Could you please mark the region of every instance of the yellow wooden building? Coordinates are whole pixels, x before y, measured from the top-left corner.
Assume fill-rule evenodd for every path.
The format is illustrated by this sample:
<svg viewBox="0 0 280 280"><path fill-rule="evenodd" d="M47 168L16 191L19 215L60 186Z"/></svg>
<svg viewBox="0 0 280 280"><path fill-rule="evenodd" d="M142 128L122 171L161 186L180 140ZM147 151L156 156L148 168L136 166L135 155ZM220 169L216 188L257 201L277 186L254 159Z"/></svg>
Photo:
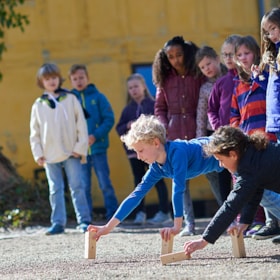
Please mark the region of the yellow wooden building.
<svg viewBox="0 0 280 280"><path fill-rule="evenodd" d="M182 35L187 40L191 40L199 46L207 44L213 47L219 52L223 40L230 34L252 35L259 41L260 16L279 1L234 0L97 0L25 0L25 4L19 7L20 12L28 15L30 23L22 34L19 30L8 30L4 36L8 51L4 55L0 65L4 80L0 84L1 101L0 120L0 144L3 148L3 152L17 167L20 174L28 179L32 179L37 166L32 157L29 144L29 126L30 110L34 100L43 92L36 86L35 77L38 68L45 62L54 62L58 64L66 78L65 87L71 87L67 77L67 73L70 66L75 63L85 63L88 67L91 80L109 99L113 107L117 121L125 104L127 95L125 80L134 71L149 71L144 73L150 85L151 79L149 72L155 54L167 40L176 35ZM134 187L129 164L120 141L114 129L110 133L109 161L111 170L111 177L120 202ZM207 181L203 176L191 181L191 192L194 199L209 199L213 198ZM93 185L93 198L96 206L102 206L103 202L101 194L94 180ZM155 203L157 199L153 190L146 201Z"/></svg>

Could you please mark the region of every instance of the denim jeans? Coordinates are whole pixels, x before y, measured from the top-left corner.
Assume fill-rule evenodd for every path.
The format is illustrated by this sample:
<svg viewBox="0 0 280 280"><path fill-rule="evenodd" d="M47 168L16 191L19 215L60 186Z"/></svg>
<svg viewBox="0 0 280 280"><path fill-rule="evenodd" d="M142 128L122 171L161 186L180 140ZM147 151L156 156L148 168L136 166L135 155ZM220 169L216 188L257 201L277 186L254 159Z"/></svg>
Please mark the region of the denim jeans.
<svg viewBox="0 0 280 280"><path fill-rule="evenodd" d="M95 172L98 181L99 187L101 190L103 195L106 212L106 220L110 219L118 208L118 202L116 197L115 192L110 179L110 172L106 153L98 153L100 154L88 155L87 158L87 163L82 165L82 180L85 187L86 197L91 215L93 211L93 205L91 191L91 169L93 168Z"/></svg>
<svg viewBox="0 0 280 280"><path fill-rule="evenodd" d="M83 185L81 182L81 176L82 166L79 159L71 157L66 160L62 162L58 163L47 163L45 168L49 186L49 198L52 211L51 216L51 223L60 225L65 226L67 221L66 211L65 204L65 188L63 174L63 168L64 168L67 178L70 190L72 200L76 216L77 222L79 224L83 222L91 222L90 214L86 199L85 192Z"/></svg>
<svg viewBox="0 0 280 280"><path fill-rule="evenodd" d="M221 206L223 203L222 197L220 191L221 188L220 187L219 173L215 171L205 174L205 175L208 180L210 184L211 189L219 206Z"/></svg>
<svg viewBox="0 0 280 280"><path fill-rule="evenodd" d="M264 193L260 204L264 207L273 215L278 219L280 219L280 194L266 189L265 188Z"/></svg>
<svg viewBox="0 0 280 280"><path fill-rule="evenodd" d="M193 225L195 224L195 220L193 207L193 203L190 195L189 184L189 180L186 180L186 187L184 192L183 205L185 225Z"/></svg>

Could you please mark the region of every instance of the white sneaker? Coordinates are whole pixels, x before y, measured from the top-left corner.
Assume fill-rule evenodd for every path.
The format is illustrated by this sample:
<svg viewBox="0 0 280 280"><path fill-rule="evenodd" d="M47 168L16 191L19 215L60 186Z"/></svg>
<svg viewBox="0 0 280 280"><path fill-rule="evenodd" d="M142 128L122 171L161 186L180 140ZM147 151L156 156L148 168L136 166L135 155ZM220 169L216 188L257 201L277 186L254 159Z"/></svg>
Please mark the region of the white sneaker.
<svg viewBox="0 0 280 280"><path fill-rule="evenodd" d="M182 231L180 232L179 236L183 237L186 236L191 236L195 235L195 226L192 224L188 224L190 225L186 225Z"/></svg>
<svg viewBox="0 0 280 280"><path fill-rule="evenodd" d="M172 221L171 217L169 213L166 214L161 211L160 211L158 212L157 212L153 218L147 220L147 223L155 225L159 225L164 224L171 222L172 222Z"/></svg>
<svg viewBox="0 0 280 280"><path fill-rule="evenodd" d="M135 224L140 224L138 225L142 224L145 224L146 222L146 213L145 213L141 211L139 211L136 215L136 216L133 222Z"/></svg>

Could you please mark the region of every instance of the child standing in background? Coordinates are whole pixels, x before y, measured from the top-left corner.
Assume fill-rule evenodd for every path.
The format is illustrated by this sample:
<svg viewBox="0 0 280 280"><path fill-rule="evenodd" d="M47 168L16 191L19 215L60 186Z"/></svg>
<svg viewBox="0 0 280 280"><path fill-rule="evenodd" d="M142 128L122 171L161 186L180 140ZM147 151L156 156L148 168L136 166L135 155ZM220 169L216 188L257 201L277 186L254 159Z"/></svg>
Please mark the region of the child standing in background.
<svg viewBox="0 0 280 280"><path fill-rule="evenodd" d="M69 77L73 88L72 92L76 95L85 111L88 114L87 119L87 123L89 138L88 137L89 149L87 159L87 163L83 165L82 174L82 179L86 189L86 194L89 208L92 216L93 209L91 191L91 169L93 168L97 177L98 183L103 195L106 212L106 219L109 220L117 208L118 204L114 189L110 179L110 173L107 155L107 150L109 146L109 133L114 124L114 114L111 106L104 94L100 93L94 84L90 84L88 72L86 66L82 64L75 64L70 68Z"/></svg>
<svg viewBox="0 0 280 280"><path fill-rule="evenodd" d="M44 90L43 95L36 100L32 107L30 123L30 143L33 156L39 166L44 166L49 186L49 196L51 208L51 222L52 226L47 230L46 234L51 235L63 233L66 223L66 211L65 207L63 167L65 171L71 192L71 195L77 221L81 230L85 232L88 225L91 221L90 213L88 208L84 189L81 183L81 172L82 168L81 161L85 161L88 147L88 137L86 123L81 105L74 95L59 90L63 80L59 68L54 64L48 63L43 65L38 71L37 76L37 85Z"/></svg>
<svg viewBox="0 0 280 280"><path fill-rule="evenodd" d="M274 8L265 14L261 21L261 43L262 59L259 68L256 64L252 68L255 79L266 91L266 131L268 132L275 133L278 143L280 143L280 94L279 90L280 86L280 73L279 75L280 67L280 56L279 52L280 42L280 8ZM266 217L266 226L261 229L254 237L256 239L265 239L273 237L273 242L279 244L280 244L280 230L278 222L276 218L270 215L270 218Z"/></svg>
<svg viewBox="0 0 280 280"><path fill-rule="evenodd" d="M238 39L235 45L235 57L238 74L234 91L232 98L231 112L230 125L234 127L239 127L241 130L250 135L255 131L265 131L266 119L266 91L252 79L252 75L251 68L253 64L258 64L260 60L260 49L255 39L251 36L245 36ZM260 205L254 221L251 227L246 233L247 236L252 236L258 232L263 226L265 221L263 209ZM271 133L267 133L267 135L271 141L276 141L275 135Z"/></svg>
<svg viewBox="0 0 280 280"><path fill-rule="evenodd" d="M224 125L228 125L230 120L230 111L231 105L232 95L234 88L234 82L233 80L237 73L236 67L235 63L233 59L234 55L234 47L236 40L241 36L233 34L226 38L221 48L221 57L224 63L228 70L227 74L218 79L214 84L209 98L208 105L208 118L210 123L213 130L215 130L219 127ZM228 170L225 169L217 175L219 176L220 193L222 201L226 200L227 197L231 189L232 181L232 177Z"/></svg>
<svg viewBox="0 0 280 280"><path fill-rule="evenodd" d="M145 114L149 115L154 114L154 100L150 94L143 76L139 74L133 74L127 78L127 83L128 101L126 106L123 110L119 121L115 128L120 136L125 135L129 131L132 122L136 120L141 114ZM155 185L159 200L159 210L154 217L148 220L148 223L159 225L172 221L169 212L168 192L164 180L162 179ZM138 159L135 151L129 150L124 145L131 167L134 178L134 182L135 188L140 183L149 166L146 163ZM136 217L134 221L135 224L142 224L146 222L146 212L144 198L136 209Z"/></svg>
<svg viewBox="0 0 280 280"><path fill-rule="evenodd" d="M226 67L220 63L220 60L215 50L208 46L202 46L197 52L195 56L195 60L197 65L200 69L203 74L207 77L207 81L201 86L199 93L199 97L197 109L196 126L196 137L210 136L214 132L209 122L207 114L208 104L209 97L214 83L220 76L224 75L227 71ZM219 206L221 206L223 202L220 192L219 177L218 172L212 172L205 175L209 182L213 193L216 199Z"/></svg>
<svg viewBox="0 0 280 280"><path fill-rule="evenodd" d="M186 41L180 36L176 36L165 43L163 48L158 51L153 62L153 81L157 88L155 106L155 114L164 125L167 131L167 136L168 140L180 139L189 140L196 137L196 111L198 102L199 90L205 79L199 70L195 63L195 54L199 48L192 42ZM195 235L195 221L192 201L189 188L189 182L187 179L184 195L184 214L185 226L179 236Z"/></svg>

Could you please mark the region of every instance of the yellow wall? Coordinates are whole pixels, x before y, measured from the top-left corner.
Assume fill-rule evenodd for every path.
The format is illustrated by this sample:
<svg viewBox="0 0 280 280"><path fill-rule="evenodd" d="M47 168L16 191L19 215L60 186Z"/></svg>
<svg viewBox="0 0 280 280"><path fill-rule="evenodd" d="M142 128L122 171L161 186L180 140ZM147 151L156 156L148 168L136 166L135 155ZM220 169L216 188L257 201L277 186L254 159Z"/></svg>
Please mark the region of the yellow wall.
<svg viewBox="0 0 280 280"><path fill-rule="evenodd" d="M91 79L108 98L112 104L117 121L126 100L125 78L131 74L131 64L138 63L152 63L156 51L163 46L164 42L176 35L183 35L185 39L194 41L197 45L208 44L218 51L225 37L232 33L249 34L258 38L259 28L258 1L254 0L195 0L79 0L26 0L24 5L18 10L29 16L30 24L22 34L19 30L8 30L5 39L8 50L1 62L1 69L4 77L0 85L1 101L0 119L0 145L4 148L3 153L7 156L18 166L18 170L25 178L33 178L33 170L38 166L34 163L29 146L29 124L30 110L35 98L41 95L41 90L35 86L35 73L42 63L51 61L58 64L66 78L69 67L74 63L85 63L88 67ZM114 128L110 135L111 145L109 152L109 159L111 170L111 176L120 201L133 189L132 178L127 159ZM192 180L191 191L194 199L207 198L212 198L212 194L204 177ZM102 205L103 201L99 190L96 186L93 193L96 205ZM149 199L156 201L154 189ZM265 8L269 8L269 2L265 1ZM71 87L67 79L64 86Z"/></svg>

